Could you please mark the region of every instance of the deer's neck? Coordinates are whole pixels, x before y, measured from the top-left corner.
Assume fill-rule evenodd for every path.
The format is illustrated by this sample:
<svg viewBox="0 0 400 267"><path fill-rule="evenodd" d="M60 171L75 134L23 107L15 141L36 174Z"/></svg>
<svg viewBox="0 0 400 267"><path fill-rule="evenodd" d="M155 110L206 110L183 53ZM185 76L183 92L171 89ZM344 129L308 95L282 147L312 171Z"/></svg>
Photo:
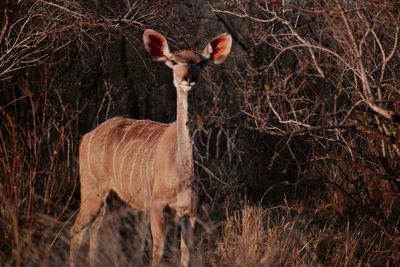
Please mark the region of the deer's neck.
<svg viewBox="0 0 400 267"><path fill-rule="evenodd" d="M181 179L192 178L193 174L193 163L192 146L192 142L189 128L188 99L188 95L184 93L177 91L177 122L176 120L177 127L177 157L176 157L178 169L180 173Z"/></svg>

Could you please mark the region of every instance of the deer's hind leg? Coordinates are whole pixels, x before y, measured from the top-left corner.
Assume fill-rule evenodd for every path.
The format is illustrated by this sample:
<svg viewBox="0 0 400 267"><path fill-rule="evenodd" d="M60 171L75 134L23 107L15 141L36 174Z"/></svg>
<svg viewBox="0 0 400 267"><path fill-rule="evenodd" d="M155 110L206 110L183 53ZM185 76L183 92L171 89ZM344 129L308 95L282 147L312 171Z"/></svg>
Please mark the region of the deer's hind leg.
<svg viewBox="0 0 400 267"><path fill-rule="evenodd" d="M89 231L90 235L89 259L89 265L92 266L96 266L97 253L98 251L99 246L98 233L100 229L106 210L106 203L104 202L98 215L91 226Z"/></svg>
<svg viewBox="0 0 400 267"><path fill-rule="evenodd" d="M75 267L79 250L79 249L86 234L88 229L88 227L85 227L75 233L74 234L72 230L71 232L72 238L70 246L70 252L69 261L70 267Z"/></svg>
<svg viewBox="0 0 400 267"><path fill-rule="evenodd" d="M97 238L97 233L99 229L105 210L105 200L108 192L101 190L95 190L91 191L85 190L86 188L82 185L81 196L81 206L76 220L74 225L71 230L71 235L72 237L70 251L70 266L75 266L78 254L79 249L86 234L90 228L91 238L90 236L91 242L93 239L95 244L90 244L90 254L93 255L93 248L91 247L97 248L98 243Z"/></svg>

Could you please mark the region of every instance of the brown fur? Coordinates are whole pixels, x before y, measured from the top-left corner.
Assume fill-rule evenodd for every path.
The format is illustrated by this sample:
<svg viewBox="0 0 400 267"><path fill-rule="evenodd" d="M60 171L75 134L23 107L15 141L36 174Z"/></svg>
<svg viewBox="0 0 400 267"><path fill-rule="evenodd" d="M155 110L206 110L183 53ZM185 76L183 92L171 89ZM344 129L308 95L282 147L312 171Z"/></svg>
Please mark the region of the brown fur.
<svg viewBox="0 0 400 267"><path fill-rule="evenodd" d="M177 92L177 118L176 122L166 125L147 120L136 120L120 117L113 118L103 123L82 138L79 151L79 164L81 187L81 207L75 223L71 231L72 236L70 258L70 264L74 267L78 251L86 232L90 230L89 264L93 264L96 258L94 254L98 246L97 234L105 212L105 201L108 194L111 190L115 191L124 201L133 207L150 213L150 223L153 241L153 258L152 265L157 266L162 259L165 236L165 229L163 211L166 206L176 210L177 216L181 218L188 214L190 224L182 218L181 257L181 263L184 267L189 265L192 236L195 219L193 212L194 208L192 142L187 126L188 120L188 93L196 82L202 67L199 62L213 58L216 52L219 56L218 64L223 62L231 49L231 37L226 34L221 35L208 44L204 55L187 50L170 53L166 39L162 35L152 30L146 30L144 34L144 41L145 47L154 60L163 61L173 70L174 82Z"/></svg>

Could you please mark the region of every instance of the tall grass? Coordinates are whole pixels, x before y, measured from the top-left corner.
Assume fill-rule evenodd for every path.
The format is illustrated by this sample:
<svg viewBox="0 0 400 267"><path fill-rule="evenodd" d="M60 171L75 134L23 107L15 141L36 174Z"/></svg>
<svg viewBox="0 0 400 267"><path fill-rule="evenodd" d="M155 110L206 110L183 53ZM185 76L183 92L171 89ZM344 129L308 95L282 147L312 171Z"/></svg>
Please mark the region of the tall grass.
<svg viewBox="0 0 400 267"><path fill-rule="evenodd" d="M269 208L264 208L258 205L245 205L239 210L228 216L222 230L219 234L214 246L199 252L202 256L202 266L334 266L395 266L399 264L400 256L398 239L395 240L378 226L365 217L357 218L350 216L345 219L339 216L332 215L321 220L320 215L311 210L309 214L297 212L294 207L284 206Z"/></svg>
<svg viewBox="0 0 400 267"><path fill-rule="evenodd" d="M200 225L196 232L196 243L194 259L195 266L397 266L400 261L400 250L399 241L366 217L346 217L335 215L323 216L315 211L298 212L299 203L293 206L287 205L268 208L248 203L233 212L228 210L224 221L209 223L203 227L214 230L206 233ZM140 214L123 205L114 209L109 208L100 231L100 246L97 257L97 266L148 266L151 261L151 242L147 216ZM69 240L69 223L52 217L38 214L36 224L30 226L22 225L17 229L13 227L13 253L8 255L3 251L1 259L2 266L63 266L68 264ZM169 221L168 248L164 261L165 266L179 266L178 227ZM88 266L88 242L86 242L79 255L79 266Z"/></svg>

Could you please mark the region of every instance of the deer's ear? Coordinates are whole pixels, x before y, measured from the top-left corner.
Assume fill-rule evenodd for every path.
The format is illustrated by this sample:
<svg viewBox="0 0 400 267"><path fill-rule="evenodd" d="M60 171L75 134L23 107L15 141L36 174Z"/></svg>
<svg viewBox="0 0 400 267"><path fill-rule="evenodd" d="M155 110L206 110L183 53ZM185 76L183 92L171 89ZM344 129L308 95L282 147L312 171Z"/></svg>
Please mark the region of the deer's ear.
<svg viewBox="0 0 400 267"><path fill-rule="evenodd" d="M230 34L224 33L223 33L212 39L203 50L202 55L206 58L210 59L211 60L216 64L220 64L224 62L228 56L231 50L232 42L232 38Z"/></svg>
<svg viewBox="0 0 400 267"><path fill-rule="evenodd" d="M171 55L166 38L164 36L157 32L153 30L149 29L146 29L143 35L143 39L145 50L149 53L153 60L157 61L161 61L165 62Z"/></svg>

